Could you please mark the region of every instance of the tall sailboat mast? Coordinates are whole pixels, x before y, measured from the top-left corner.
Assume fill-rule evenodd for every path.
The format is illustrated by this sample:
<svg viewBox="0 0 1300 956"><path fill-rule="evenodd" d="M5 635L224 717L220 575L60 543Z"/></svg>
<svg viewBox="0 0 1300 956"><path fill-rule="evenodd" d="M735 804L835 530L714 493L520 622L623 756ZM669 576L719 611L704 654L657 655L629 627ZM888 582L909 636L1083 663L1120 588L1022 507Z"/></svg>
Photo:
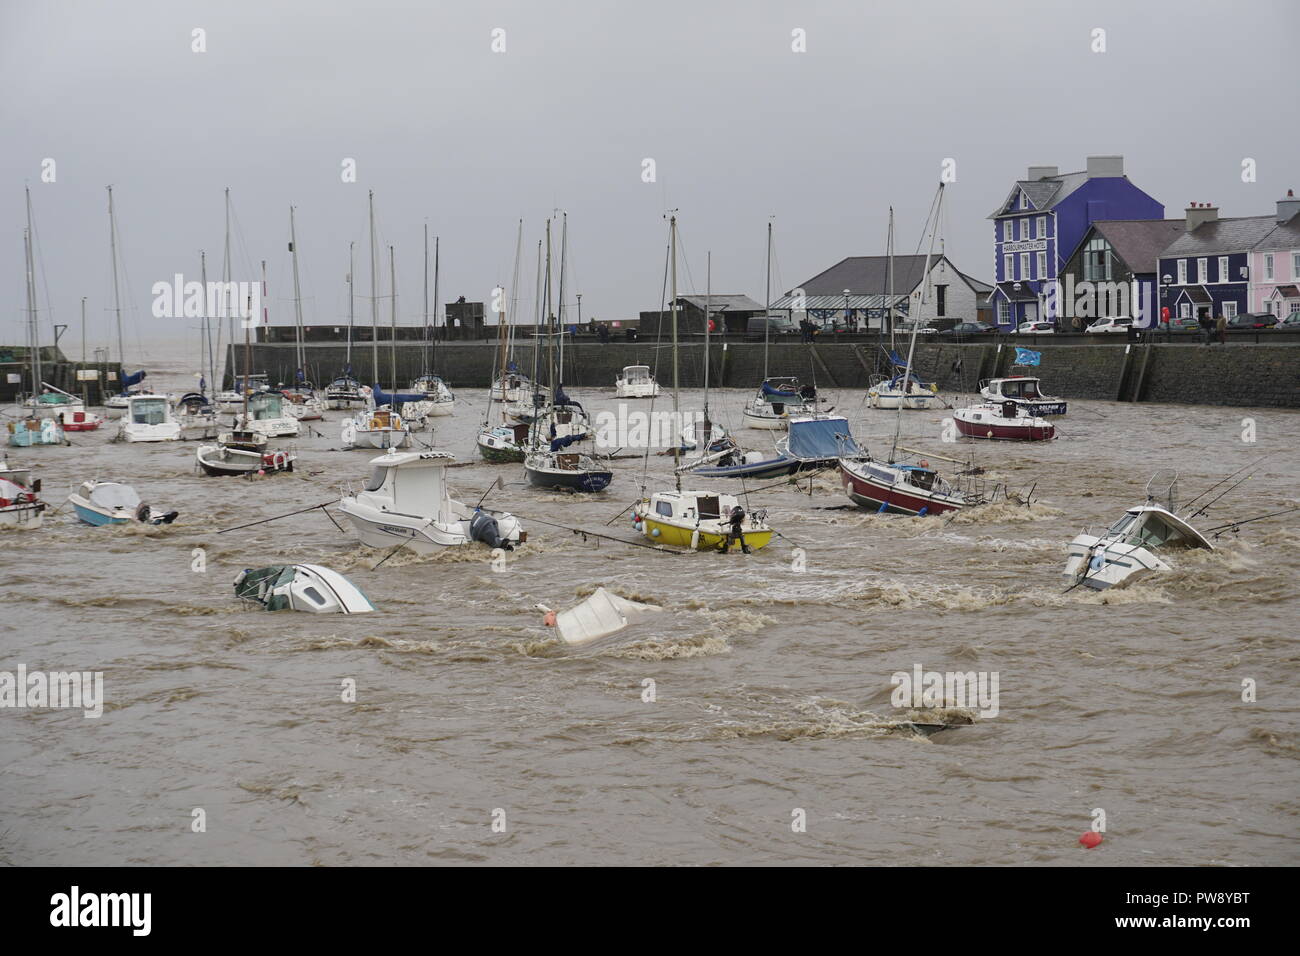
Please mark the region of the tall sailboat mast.
<svg viewBox="0 0 1300 956"><path fill-rule="evenodd" d="M705 318L705 343L704 376L703 383L704 387L703 408L704 413L703 430L703 436L699 439L705 452L707 452L711 434L711 425L709 417L709 385L710 363L711 285L711 250L706 254L706 295Z"/></svg>
<svg viewBox="0 0 1300 956"><path fill-rule="evenodd" d="M380 380L378 362L378 329L377 265L377 250L374 226L374 213L373 190L369 190L369 207L370 278L370 290L372 325L372 381L377 384Z"/></svg>
<svg viewBox="0 0 1300 956"><path fill-rule="evenodd" d="M355 242L349 242L349 267L347 275L348 295L348 330L346 352L345 375L352 376L352 351L354 324L354 250Z"/></svg>
<svg viewBox="0 0 1300 956"><path fill-rule="evenodd" d="M434 259L434 276L433 293L434 313L432 331L432 343L430 349L430 374L434 373L437 367L436 360L437 323L439 307L440 248L440 237L435 236Z"/></svg>
<svg viewBox="0 0 1300 956"><path fill-rule="evenodd" d="M125 370L118 270L115 217L112 192L112 187L110 184L107 188L108 194L108 205L110 224L110 251L114 296L114 306L119 362L119 382Z"/></svg>
<svg viewBox="0 0 1300 956"><path fill-rule="evenodd" d="M230 284L232 280L233 266L231 259L230 234L230 189L226 186L224 193L225 226L224 237L224 251L222 277L223 285L222 310L228 318L228 329L229 343L233 351L235 339L234 327L234 311L230 309ZM232 388L234 385L234 375L231 369Z"/></svg>
<svg viewBox="0 0 1300 956"><path fill-rule="evenodd" d="M428 247L428 229L426 221L423 231L423 331L422 375L428 375L430 371L429 366L429 287L428 270L429 266Z"/></svg>
<svg viewBox="0 0 1300 956"><path fill-rule="evenodd" d="M944 183L940 182L934 209L933 218L921 282L920 296L916 315L909 314L911 329L907 359L901 388L894 441L890 457L891 463L895 460L901 429L902 415L911 375L916 341L922 310L925 303L930 282L930 265L934 247L935 238L940 220L944 190Z"/></svg>
<svg viewBox="0 0 1300 956"><path fill-rule="evenodd" d="M34 233L32 223L32 210L30 192L30 187L25 187L27 227L24 234L25 248L26 289L29 318L30 359L32 379L32 396L40 393L43 374L40 350L39 322L36 304L34 269Z"/></svg>
<svg viewBox="0 0 1300 956"><path fill-rule="evenodd" d="M390 276L391 310L390 355L390 368L393 392L397 393L398 385L396 359L397 303L397 298L395 278L395 248L390 245Z"/></svg>
<svg viewBox="0 0 1300 956"><path fill-rule="evenodd" d="M200 339L200 394L206 397L206 376L209 366L206 360L210 360L211 344L208 338L209 320L206 299L207 282L206 273L206 253L200 249L201 267L201 284L205 292L205 304L201 314ZM207 346L207 352L205 356L205 346Z"/></svg>
<svg viewBox="0 0 1300 956"><path fill-rule="evenodd" d="M766 290L764 321L764 380L768 378L768 362L770 333L771 281L772 224L769 217L767 228L767 240L765 280Z"/></svg>
<svg viewBox="0 0 1300 956"><path fill-rule="evenodd" d="M896 351L895 332L894 295L894 211L891 205L889 209L889 228L887 240L888 265L888 294L889 298L888 313L891 352ZM906 382L904 387L906 395Z"/></svg>
<svg viewBox="0 0 1300 956"><path fill-rule="evenodd" d="M680 408L678 354L677 283L677 257L676 253L677 237L677 223L675 212L670 218L670 258L671 288L670 307L672 342L673 370L673 421L677 422ZM681 491L681 480L680 471L674 469L676 489ZM705 440L707 449L707 436Z"/></svg>
<svg viewBox="0 0 1300 956"><path fill-rule="evenodd" d="M294 384L297 385L305 376L305 355L303 341L303 326L297 246L294 208L291 204L289 208L291 237L290 242L290 249L292 256L292 268L294 288L296 347L295 351L297 367Z"/></svg>

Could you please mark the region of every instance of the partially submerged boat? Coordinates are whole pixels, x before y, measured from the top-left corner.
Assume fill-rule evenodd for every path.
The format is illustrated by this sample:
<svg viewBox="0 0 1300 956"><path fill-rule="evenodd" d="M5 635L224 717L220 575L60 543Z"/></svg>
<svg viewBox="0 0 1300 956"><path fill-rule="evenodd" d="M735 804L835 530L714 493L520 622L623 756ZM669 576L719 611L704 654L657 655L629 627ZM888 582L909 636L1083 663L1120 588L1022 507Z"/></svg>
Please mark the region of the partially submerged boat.
<svg viewBox="0 0 1300 956"><path fill-rule="evenodd" d="M1177 551L1195 549L1214 550L1214 546L1184 518L1175 513L1177 474L1163 470L1152 476L1147 485L1146 503L1127 510L1121 518L1100 535L1090 534L1087 529L1070 542L1064 575L1072 587L1082 585L1094 590L1102 590L1139 579L1155 571L1169 571L1172 567L1161 557Z"/></svg>
<svg viewBox="0 0 1300 956"><path fill-rule="evenodd" d="M352 523L362 543L371 547L382 548L405 544L418 554L433 553L445 547L461 546L478 540L490 547L510 550L527 537L517 517L505 513L490 514L480 509L472 509L451 498L446 481L446 466L455 459L443 453L391 452L371 460L372 474L360 491L349 491L340 502L339 509Z"/></svg>
<svg viewBox="0 0 1300 956"><path fill-rule="evenodd" d="M1067 402L1062 398L1044 395L1041 390L1040 378L1027 376L1011 376L1003 378L996 378L980 380L980 394L987 401L997 403L1011 400L1035 416L1064 416L1067 412Z"/></svg>
<svg viewBox="0 0 1300 956"><path fill-rule="evenodd" d="M367 596L355 585L340 573L319 565L296 564L243 570L233 584L237 598L258 604L268 611L288 610L315 613L367 613L376 610Z"/></svg>
<svg viewBox="0 0 1300 956"><path fill-rule="evenodd" d="M135 521L150 525L171 524L177 516L177 511L162 512L143 502L133 487L125 483L90 480L83 483L68 499L79 519L88 525L97 526L126 524Z"/></svg>
<svg viewBox="0 0 1300 956"><path fill-rule="evenodd" d="M650 366L636 365L624 367L621 374L616 378L616 397L624 399L633 398L652 398L660 395L660 387L651 373Z"/></svg>
<svg viewBox="0 0 1300 956"><path fill-rule="evenodd" d="M1045 441L1055 438L1055 429L1053 424L1014 401L1007 400L999 403L988 402L955 409L952 415L958 432L966 437L995 440L1024 441Z"/></svg>
<svg viewBox="0 0 1300 956"><path fill-rule="evenodd" d="M528 452L528 440L531 426L523 423L511 425L500 425L493 427L483 427L477 438L477 447L483 458L493 463L509 463L524 462Z"/></svg>
<svg viewBox="0 0 1300 956"><path fill-rule="evenodd" d="M627 627L664 610L661 606L632 601L611 593L602 587L598 587L587 599L567 610L555 612L543 605L536 606L546 614L545 623L556 628L558 635L568 644L581 646L619 632Z"/></svg>
<svg viewBox="0 0 1300 956"><path fill-rule="evenodd" d="M25 530L31 530L41 527L46 504L40 500L41 483L40 479L32 480L29 468L15 468L10 466L6 458L0 456L0 526Z"/></svg>
<svg viewBox="0 0 1300 956"><path fill-rule="evenodd" d="M774 452L744 451L729 438L710 446L708 451L697 458L684 461L677 471L708 477L767 479L835 466L841 457L852 457L862 454L853 438L847 419L841 416L795 417L789 421L787 434L776 441Z"/></svg>
<svg viewBox="0 0 1300 956"><path fill-rule="evenodd" d="M868 456L841 459L839 463L841 482L847 496L859 507L880 513L892 513L916 516L945 513L983 502L983 498L945 480L923 460L915 465L877 461Z"/></svg>

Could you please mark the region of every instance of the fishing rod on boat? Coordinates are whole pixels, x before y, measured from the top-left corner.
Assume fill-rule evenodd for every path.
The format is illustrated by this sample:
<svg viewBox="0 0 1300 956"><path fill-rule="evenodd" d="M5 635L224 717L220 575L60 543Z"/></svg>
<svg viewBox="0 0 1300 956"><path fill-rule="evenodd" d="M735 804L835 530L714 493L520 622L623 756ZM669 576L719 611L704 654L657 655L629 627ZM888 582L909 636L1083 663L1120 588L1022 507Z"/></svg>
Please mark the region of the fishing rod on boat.
<svg viewBox="0 0 1300 956"><path fill-rule="evenodd" d="M1266 460L1268 456L1265 456L1260 459L1230 474L1191 499L1182 506L1186 509L1190 507L1193 503L1233 478L1241 472L1254 467ZM1196 515L1191 515L1188 517L1193 517Z"/></svg>
<svg viewBox="0 0 1300 956"><path fill-rule="evenodd" d="M1214 534L1216 538L1222 533L1226 531L1236 531L1240 525L1246 524L1256 521L1300 511L1300 508L1290 508L1284 510L1250 518L1233 521L1225 524L1207 529L1202 533L1207 534Z"/></svg>
<svg viewBox="0 0 1300 956"><path fill-rule="evenodd" d="M1247 480L1253 476L1253 473L1249 473L1238 480L1212 499L1202 506L1196 511L1187 515L1186 521L1207 513L1208 509L1219 500L1234 490Z"/></svg>
<svg viewBox="0 0 1300 956"><path fill-rule="evenodd" d="M253 522L221 530L216 533L220 534L266 523L283 518L306 513L319 509L325 510L329 505L334 504L334 499L302 509ZM333 522L333 518L325 511L326 515ZM338 527L337 522L333 523Z"/></svg>
<svg viewBox="0 0 1300 956"><path fill-rule="evenodd" d="M476 511L480 509L483 502L490 493L495 490L500 490L505 487L502 478L498 475L494 482L490 484L481 497L475 507Z"/></svg>
<svg viewBox="0 0 1300 956"><path fill-rule="evenodd" d="M482 508L477 509L494 515L510 514L517 518L527 521L569 531L584 538L591 537L603 539L630 546L652 550L661 553L675 554L683 553L646 543L638 542L599 533L584 529L567 526L512 512L499 511L494 509Z"/></svg>

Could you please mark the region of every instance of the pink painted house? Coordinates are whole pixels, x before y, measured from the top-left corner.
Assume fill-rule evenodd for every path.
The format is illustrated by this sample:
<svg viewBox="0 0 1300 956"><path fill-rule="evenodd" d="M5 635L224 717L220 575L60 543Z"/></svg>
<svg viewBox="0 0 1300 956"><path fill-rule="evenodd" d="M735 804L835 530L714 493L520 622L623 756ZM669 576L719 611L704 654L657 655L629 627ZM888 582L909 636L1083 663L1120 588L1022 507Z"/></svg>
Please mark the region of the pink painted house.
<svg viewBox="0 0 1300 956"><path fill-rule="evenodd" d="M1249 251L1249 273L1248 308L1251 313L1270 313L1283 319L1293 312L1300 312L1300 199L1294 197L1293 190L1288 190L1287 196L1277 202L1276 226Z"/></svg>

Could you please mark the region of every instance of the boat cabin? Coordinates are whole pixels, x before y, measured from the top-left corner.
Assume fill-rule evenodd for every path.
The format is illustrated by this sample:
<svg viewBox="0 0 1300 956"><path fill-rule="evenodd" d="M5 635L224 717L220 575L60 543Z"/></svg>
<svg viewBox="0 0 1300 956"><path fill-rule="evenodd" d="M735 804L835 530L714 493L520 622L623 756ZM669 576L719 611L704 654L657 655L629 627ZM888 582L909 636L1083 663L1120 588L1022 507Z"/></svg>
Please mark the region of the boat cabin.
<svg viewBox="0 0 1300 956"><path fill-rule="evenodd" d="M380 509L412 516L434 516L440 521L448 521L454 518L450 510L450 500L445 479L445 467L454 460L453 456L440 453L398 452L377 457L371 460L372 472L364 487L362 496L381 500L373 504Z"/></svg>
<svg viewBox="0 0 1300 956"><path fill-rule="evenodd" d="M995 399L1012 399L1039 400L1044 398L1040 388L1040 379L1033 377L1026 377L1019 376L1006 378L988 380L987 387L989 395Z"/></svg>
<svg viewBox="0 0 1300 956"><path fill-rule="evenodd" d="M622 377L623 381L630 385L647 385L652 384L653 380L651 375L649 366L640 365L624 367Z"/></svg>
<svg viewBox="0 0 1300 956"><path fill-rule="evenodd" d="M650 511L653 516L667 522L687 522L693 525L697 519L704 521L721 519L737 502L733 496L702 491L656 493L653 497Z"/></svg>
<svg viewBox="0 0 1300 956"><path fill-rule="evenodd" d="M128 409L127 418L130 423L141 425L160 425L166 423L170 420L167 397L150 394L133 396L128 399Z"/></svg>
<svg viewBox="0 0 1300 956"><path fill-rule="evenodd" d="M262 392L249 397L249 411L253 421L264 421L280 419L284 417L283 406L283 397L280 393Z"/></svg>
<svg viewBox="0 0 1300 956"><path fill-rule="evenodd" d="M1113 525L1107 530L1105 537L1121 543L1150 550L1161 548L1176 548L1213 550L1213 545L1185 521L1163 508L1156 506L1144 506L1130 509Z"/></svg>

